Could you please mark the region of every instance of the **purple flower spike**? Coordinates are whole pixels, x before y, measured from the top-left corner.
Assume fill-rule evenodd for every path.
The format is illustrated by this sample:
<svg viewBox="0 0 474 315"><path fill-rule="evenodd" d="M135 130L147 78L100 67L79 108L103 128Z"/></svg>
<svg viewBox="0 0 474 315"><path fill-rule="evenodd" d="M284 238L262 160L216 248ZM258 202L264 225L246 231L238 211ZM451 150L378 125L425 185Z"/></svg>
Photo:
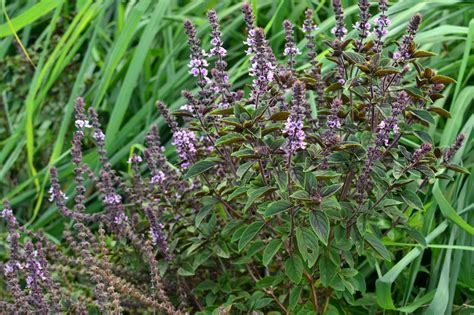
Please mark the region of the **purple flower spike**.
<svg viewBox="0 0 474 315"><path fill-rule="evenodd" d="M181 128L174 131L172 144L176 146L176 150L182 162L182 168L184 169L190 167L190 162L194 161L197 154L196 146L195 145L196 141L196 137L194 132Z"/></svg>
<svg viewBox="0 0 474 315"><path fill-rule="evenodd" d="M345 27L344 21L344 17L342 5L340 0L333 0L333 6L334 14L336 21L336 25L331 31L332 35L333 33L339 41L343 41L347 33L347 29Z"/></svg>
<svg viewBox="0 0 474 315"><path fill-rule="evenodd" d="M305 140L306 136L303 127L305 114L304 113L307 106L305 98L305 92L304 83L298 81L294 84L293 91L293 98L291 110L291 113L286 122L284 127L283 134L286 134L288 137L285 147L286 152L289 156L299 149L306 149L306 144Z"/></svg>

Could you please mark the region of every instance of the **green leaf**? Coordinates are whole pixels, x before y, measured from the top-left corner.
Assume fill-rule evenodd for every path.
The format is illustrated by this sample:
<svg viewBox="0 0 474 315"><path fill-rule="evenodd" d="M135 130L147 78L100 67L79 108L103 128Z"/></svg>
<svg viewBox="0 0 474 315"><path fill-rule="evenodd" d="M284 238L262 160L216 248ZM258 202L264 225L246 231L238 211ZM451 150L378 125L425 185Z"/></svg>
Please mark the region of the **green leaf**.
<svg viewBox="0 0 474 315"><path fill-rule="evenodd" d="M419 98L423 98L423 92L419 89L415 87L407 87L403 89L412 96Z"/></svg>
<svg viewBox="0 0 474 315"><path fill-rule="evenodd" d="M287 120L290 114L289 112L276 112L270 116L270 120L277 121L282 121Z"/></svg>
<svg viewBox="0 0 474 315"><path fill-rule="evenodd" d="M337 266L332 262L330 258L324 255L325 256L322 256L319 262L320 276L321 283L324 287L328 287L332 281L336 274L336 270Z"/></svg>
<svg viewBox="0 0 474 315"><path fill-rule="evenodd" d="M302 261L299 255L294 254L286 260L284 265L285 267L285 272L289 279L296 284L300 283L303 274L304 268L304 266Z"/></svg>
<svg viewBox="0 0 474 315"><path fill-rule="evenodd" d="M228 115L233 113L234 112L233 108L218 108L220 109L216 109L208 113L208 115Z"/></svg>
<svg viewBox="0 0 474 315"><path fill-rule="evenodd" d="M298 249L304 261L306 261L310 269L315 263L319 255L319 248L318 239L310 229L297 227L296 230L296 237Z"/></svg>
<svg viewBox="0 0 474 315"><path fill-rule="evenodd" d="M310 214L310 222L311 226L318 237L326 246L328 243L329 236L330 230L330 225L329 220L325 213L321 211L318 210L314 211Z"/></svg>
<svg viewBox="0 0 474 315"><path fill-rule="evenodd" d="M395 68L391 67L385 67L387 68L380 69L375 72L375 75L379 77L382 77L393 74L398 74L399 72L400 71Z"/></svg>
<svg viewBox="0 0 474 315"><path fill-rule="evenodd" d="M421 307L428 305L435 295L436 290L432 290L432 291L428 293L423 296L416 299L411 304L397 309L398 311L411 314L413 313Z"/></svg>
<svg viewBox="0 0 474 315"><path fill-rule="evenodd" d="M255 163L256 162L250 161L252 162L247 162L240 165L237 170L236 173L239 178L242 178L247 172Z"/></svg>
<svg viewBox="0 0 474 315"><path fill-rule="evenodd" d="M287 211L289 209L294 205L288 201L284 200L280 200L278 201L277 201L270 203L264 214L265 217L268 217L277 214L281 212Z"/></svg>
<svg viewBox="0 0 474 315"><path fill-rule="evenodd" d="M272 187L264 186L265 187L261 187L254 189L249 190L247 194L248 194L248 198L244 208L244 210L246 210L251 207L254 203L256 199L264 195L275 188Z"/></svg>
<svg viewBox="0 0 474 315"><path fill-rule="evenodd" d="M230 201L237 197L242 195L246 193L248 191L248 187L247 186L243 186L238 188L230 194L227 198L228 201Z"/></svg>
<svg viewBox="0 0 474 315"><path fill-rule="evenodd" d="M289 303L288 308L291 310L293 310L296 306L298 303L300 299L301 293L304 287L303 285L298 285L291 289L289 299Z"/></svg>
<svg viewBox="0 0 474 315"><path fill-rule="evenodd" d="M341 183L337 184L335 184L327 186L321 188L321 196L324 198L328 197L334 194L340 189L342 188L343 184Z"/></svg>
<svg viewBox="0 0 474 315"><path fill-rule="evenodd" d="M420 130L416 130L415 132L414 130L414 134L420 139L424 142L426 142L432 144L433 144L433 140L430 134L424 131Z"/></svg>
<svg viewBox="0 0 474 315"><path fill-rule="evenodd" d="M296 231L296 239L299 252L301 255L304 261L307 261L308 257L308 254L306 244L304 238L303 232L301 228L297 226Z"/></svg>
<svg viewBox="0 0 474 315"><path fill-rule="evenodd" d="M449 164L451 165L446 165L446 168L455 172L468 175L470 174L469 170L459 165Z"/></svg>
<svg viewBox="0 0 474 315"><path fill-rule="evenodd" d="M217 146L235 143L239 142L243 142L245 141L245 137L243 135L239 134L231 133L233 134L228 134L221 137L217 139L215 145Z"/></svg>
<svg viewBox="0 0 474 315"><path fill-rule="evenodd" d="M283 243L280 239L275 239L271 241L270 241L266 247L263 253L263 255L262 262L264 266L268 266L272 260L273 258L280 249Z"/></svg>
<svg viewBox="0 0 474 315"><path fill-rule="evenodd" d="M435 198L439 205L441 211L444 216L464 230L474 236L474 227L469 224L454 210L445 197L439 187L438 181L436 181L433 187L433 194Z"/></svg>
<svg viewBox="0 0 474 315"><path fill-rule="evenodd" d="M424 110L414 110L416 109L410 111L414 114L412 115L414 115L421 120L426 122L428 123L435 124L435 122L432 116L428 111Z"/></svg>
<svg viewBox="0 0 474 315"><path fill-rule="evenodd" d="M412 190L407 189L402 192L401 196L405 203L411 207L418 210L423 210L423 204L421 200L413 190Z"/></svg>
<svg viewBox="0 0 474 315"><path fill-rule="evenodd" d="M422 58L427 57L436 56L436 53L435 53L428 51L418 50L420 51L416 51L413 55L414 58Z"/></svg>
<svg viewBox="0 0 474 315"><path fill-rule="evenodd" d="M311 200L311 198L308 192L304 190L298 190L294 192L290 197L299 200L307 200L307 201Z"/></svg>
<svg viewBox="0 0 474 315"><path fill-rule="evenodd" d="M444 109L444 108L432 106L427 108L428 111L436 113L442 117L448 119L452 117L450 112Z"/></svg>
<svg viewBox="0 0 474 315"><path fill-rule="evenodd" d="M342 86L341 84L336 82L336 83L331 84L330 86L325 89L325 92L329 92L339 90L343 87Z"/></svg>
<svg viewBox="0 0 474 315"><path fill-rule="evenodd" d="M196 176L205 172L210 169L221 161L221 159L213 157L202 160L200 161L199 161L189 168L189 169L185 175L185 179L188 179Z"/></svg>
<svg viewBox="0 0 474 315"><path fill-rule="evenodd" d="M366 61L365 60L364 56L356 52L346 51L348 52L344 52L343 54L346 60L353 64L362 64Z"/></svg>
<svg viewBox="0 0 474 315"><path fill-rule="evenodd" d="M437 84L455 84L456 82L457 81L449 77L442 75L436 75L431 78L431 82Z"/></svg>
<svg viewBox="0 0 474 315"><path fill-rule="evenodd" d="M201 209L197 215L196 215L195 219L195 223L197 227L199 227L203 219L208 215L212 208L212 206L206 206L202 208Z"/></svg>
<svg viewBox="0 0 474 315"><path fill-rule="evenodd" d="M257 234L264 225L264 222L258 221L251 223L246 229L245 229L240 237L240 239L238 245L238 251L240 252Z"/></svg>
<svg viewBox="0 0 474 315"><path fill-rule="evenodd" d="M424 247L427 247L427 243L425 237L417 230L413 228L407 226L403 228L407 233L410 237L417 241L418 243Z"/></svg>
<svg viewBox="0 0 474 315"><path fill-rule="evenodd" d="M314 172L314 176L319 180L326 180L334 178L341 176L341 174L333 171L327 170L318 170Z"/></svg>
<svg viewBox="0 0 474 315"><path fill-rule="evenodd" d="M369 244L380 256L386 260L391 261L392 258L390 253L387 249L383 244L380 239L372 235L368 234L364 236L365 239Z"/></svg>

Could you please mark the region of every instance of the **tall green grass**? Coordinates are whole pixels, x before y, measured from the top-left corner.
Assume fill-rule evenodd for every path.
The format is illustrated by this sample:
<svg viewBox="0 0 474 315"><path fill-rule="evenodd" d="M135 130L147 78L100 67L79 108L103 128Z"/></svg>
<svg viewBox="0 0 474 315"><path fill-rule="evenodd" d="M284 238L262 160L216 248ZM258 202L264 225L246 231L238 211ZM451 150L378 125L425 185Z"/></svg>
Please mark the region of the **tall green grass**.
<svg viewBox="0 0 474 315"><path fill-rule="evenodd" d="M72 126L73 101L79 94L104 117L108 151L115 168L127 171L122 161L134 150L140 150L144 134L151 123L158 123L162 130L163 140L168 140L166 127L154 107L155 100L161 99L174 109L185 103L180 94L181 89L194 89L187 75L187 46L181 22L190 17L198 26L204 43L209 43L209 30L205 21L205 10L215 7L223 23L224 41L229 54L231 80L243 88L246 83L243 77L249 61L242 58L244 34L243 20L240 16L241 1L220 0L211 1L141 0L129 1L97 0L63 1L2 0L2 13L0 17L0 57L2 67L0 129L0 184L2 196L10 199L21 221L43 231L53 240L61 235L63 222L56 209L47 202L44 193L49 184L48 167L57 165L64 183L73 176L68 153ZM435 183L435 190L426 192L424 213L411 213L409 224L418 229L426 239L427 247L417 245L401 231L395 230L388 235L386 242L396 252L397 260L392 264L377 265L368 260L360 266L366 276L376 278L375 294L369 297L381 307L410 313L421 307L430 315L464 311L473 312L473 302L462 297L473 298L474 274L471 269L474 258L474 237L452 222L455 216L474 226L474 163L472 133L474 122L472 100L474 96L473 68L474 6L470 1L448 0L407 0L392 3L389 13L393 21L388 40L399 38L412 14L423 13L424 20L416 41L424 49L437 53L426 66L439 70L440 74L456 78L457 84L445 92L447 96L434 104L450 111L453 117L449 120L439 119L436 126L428 130L435 143L448 146L460 131L466 133L467 141L455 159L472 173L462 176L450 171L453 181ZM286 17L301 25L304 8L314 7L319 27L317 37L320 42L329 37L329 31L334 23L329 1L253 0L259 25L264 27L275 53L281 53L283 40L281 24ZM356 1L343 0L348 25L357 19ZM83 156L86 162L96 163L98 158L92 150ZM318 43L321 55L328 52ZM88 201L94 207L95 194ZM72 192L72 187L65 187L66 192ZM415 138L402 139L414 143ZM329 66L324 64L323 71L327 71Z"/></svg>

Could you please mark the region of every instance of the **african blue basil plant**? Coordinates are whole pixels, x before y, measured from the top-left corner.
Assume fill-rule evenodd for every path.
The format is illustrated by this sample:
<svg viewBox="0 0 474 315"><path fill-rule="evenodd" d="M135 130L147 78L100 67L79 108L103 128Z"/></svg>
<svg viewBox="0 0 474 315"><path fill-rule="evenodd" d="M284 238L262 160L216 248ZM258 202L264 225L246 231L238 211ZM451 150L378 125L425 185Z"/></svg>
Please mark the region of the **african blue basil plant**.
<svg viewBox="0 0 474 315"><path fill-rule="evenodd" d="M306 10L304 24L297 28L287 19L283 24L285 44L281 51L272 51L264 30L257 26L250 5L243 4L250 82L244 90L233 89L229 76L226 51L215 10L207 12L211 28L211 50L203 50L195 27L190 20L184 24L190 50L189 72L196 82L196 92L182 91L187 104L171 114L163 102L157 101L157 108L170 128L178 162L172 165L165 156L157 126L153 126L146 137L144 150L130 157L131 175L117 173L108 160L104 135L96 112L78 96L75 108L75 128L71 151L74 168L75 194L65 195L56 168L51 169L50 199L62 215L70 219L61 244L57 245L40 232L31 231L21 226L5 200L2 213L8 230L9 260L2 264L3 279L11 294L0 301L1 312L34 313L142 312L220 314L248 313L261 314L273 311L278 313L321 314L331 309L374 309L373 286L361 272L361 262L373 270L375 265L396 258L382 243L382 238L397 230L418 240L424 236L406 223L409 216L423 209L422 197L435 178L447 178L442 172L446 169L463 170L450 162L464 141L461 134L450 148L435 148L429 135L420 128L434 122L432 113L448 118L449 113L432 105L451 79L423 66L419 60L432 56L431 52L418 50L414 38L423 20L419 14L412 17L402 38L388 46L386 38L391 22L387 14L387 0L379 0L380 14L372 20L367 0L359 1L360 16L349 38L340 0L333 0L335 23L332 40L325 40L330 52L319 63L312 10ZM82 160L84 141L95 142L101 167L98 173ZM89 209L86 201L92 193L102 201L102 209ZM305 46L296 45L295 37L304 37ZM412 142L400 142L401 137L410 137ZM404 143L417 143L416 147Z"/></svg>

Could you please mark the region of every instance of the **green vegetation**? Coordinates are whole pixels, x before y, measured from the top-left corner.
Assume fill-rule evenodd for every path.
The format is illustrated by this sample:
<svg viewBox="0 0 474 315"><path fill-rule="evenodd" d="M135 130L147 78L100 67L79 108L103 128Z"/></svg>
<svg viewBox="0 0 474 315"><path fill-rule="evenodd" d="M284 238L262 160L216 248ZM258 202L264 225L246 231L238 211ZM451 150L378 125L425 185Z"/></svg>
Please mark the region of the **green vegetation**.
<svg viewBox="0 0 474 315"><path fill-rule="evenodd" d="M59 244L65 224L72 226L69 219L62 217L54 203L48 202L47 190L50 186L49 168L57 166L64 191L68 196L74 193L70 146L74 127L74 105L77 96L82 96L87 104L98 112L106 137L106 148L113 167L124 174L132 174L130 167L125 161L136 152L143 152L143 140L151 125L158 124L166 156L172 161L178 160L171 141L170 130L155 108L155 101L162 100L173 111L186 103L180 92L185 89L197 91L188 73L189 51L182 23L189 18L198 26L198 34L207 50L211 47L206 12L212 8L218 12L224 44L227 49L230 79L235 88L245 88L250 82L247 75L249 60L243 57L246 36L240 1L221 0L217 1L89 0L65 1L1 0L0 40L0 191L2 198L10 201L19 222L33 230L43 232L52 241ZM474 259L474 237L471 230L474 225L474 103L474 5L468 1L448 0L403 0L390 2L388 13L392 21L387 42L400 38L410 18L419 11L424 17L416 39L419 50L437 53L422 65L437 70L438 74L454 78L457 83L448 85L434 105L450 112L452 118L433 115L434 123L427 127L421 137L430 138L436 146L446 147L452 144L460 132L466 135L465 144L453 160L463 168L444 172L447 180L435 181L433 188L423 191L422 209L410 216L408 224L419 232L407 238L407 234L393 229L382 242L397 259L374 264L368 260L358 266L359 273L371 280L368 299L374 300L374 314L383 307L391 312L411 313L421 308L428 314L468 314L474 312L474 273L472 266ZM322 41L333 37L329 32L335 23L330 1L253 0L251 4L255 11L258 25L263 27L273 50L278 57L284 49L283 21L287 18L297 25L302 25L305 8L312 7L319 28L315 33L319 61L330 52ZM358 9L356 0L343 0L346 25L351 26L357 19ZM97 153L91 140L86 140L83 145L85 162L97 169L99 165ZM7 260L6 229L0 228L0 258ZM88 208L93 210L102 207L96 191L87 195ZM416 137L408 136L399 140L404 146L416 148L420 142ZM305 46L305 38L297 31L298 48ZM334 65L325 61L321 69L326 74ZM0 300L6 293L6 285L0 285ZM330 306L327 314L337 314L337 307ZM276 252L282 245L276 242L272 246ZM354 312L360 311L355 304Z"/></svg>

